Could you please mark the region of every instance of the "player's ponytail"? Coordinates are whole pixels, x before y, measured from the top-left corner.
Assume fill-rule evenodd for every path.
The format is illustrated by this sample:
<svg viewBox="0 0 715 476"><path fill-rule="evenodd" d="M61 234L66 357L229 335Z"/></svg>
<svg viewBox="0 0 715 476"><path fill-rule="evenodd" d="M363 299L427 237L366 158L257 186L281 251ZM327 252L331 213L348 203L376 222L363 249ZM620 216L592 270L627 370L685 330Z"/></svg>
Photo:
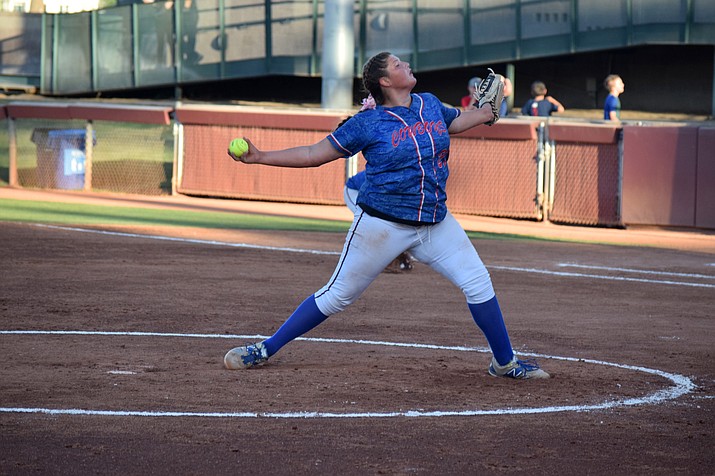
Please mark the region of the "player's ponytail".
<svg viewBox="0 0 715 476"><path fill-rule="evenodd" d="M363 77L362 79L364 91L373 97L376 104L380 105L384 103L385 99L381 87L379 83L379 79L388 75L387 73L388 59L392 54L388 52L381 52L370 58L365 64L363 68Z"/></svg>

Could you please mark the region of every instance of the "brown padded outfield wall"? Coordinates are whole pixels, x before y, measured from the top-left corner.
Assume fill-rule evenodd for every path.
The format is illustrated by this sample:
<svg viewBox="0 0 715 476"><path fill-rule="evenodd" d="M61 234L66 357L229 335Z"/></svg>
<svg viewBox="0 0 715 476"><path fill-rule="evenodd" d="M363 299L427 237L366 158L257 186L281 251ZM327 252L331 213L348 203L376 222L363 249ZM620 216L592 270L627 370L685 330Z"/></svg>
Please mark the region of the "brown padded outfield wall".
<svg viewBox="0 0 715 476"><path fill-rule="evenodd" d="M549 123L548 134L554 148L554 160L551 166L553 181L550 185L553 189L553 198L548 215L551 221L570 224L612 226L621 226L619 195L619 126L608 124L601 125L589 124Z"/></svg>
<svg viewBox="0 0 715 476"><path fill-rule="evenodd" d="M315 143L324 138L345 117L334 114L304 113L282 110L269 112L221 106L205 108L186 106L177 108L176 118L183 126L183 160L182 177L178 189L180 193L245 199L266 200L319 204L342 204L346 162L339 160L314 169L299 169L255 166L235 162L226 154L229 141L237 137L247 137L260 149L271 150Z"/></svg>
<svg viewBox="0 0 715 476"><path fill-rule="evenodd" d="M538 121L505 119L491 127L477 127L460 134L452 136L449 165L450 169L450 177L447 188L448 205L451 212L510 218L540 219L540 211L537 205L538 188L537 183L538 152L537 133Z"/></svg>
<svg viewBox="0 0 715 476"><path fill-rule="evenodd" d="M697 167L696 200L695 227L715 229L715 127L700 127L698 131Z"/></svg>
<svg viewBox="0 0 715 476"><path fill-rule="evenodd" d="M343 188L346 177L345 161L336 161L314 169L298 169L252 166L234 162L226 154L227 144L235 137L247 137L259 148L267 150L312 144L322 139L347 115L254 110L219 106L207 109L198 105L177 108L176 118L183 126L184 135L182 179L178 191L182 193L235 198L339 205L343 204ZM494 216L537 219L536 153L537 147L536 122L520 120L504 120L492 127L480 127L452 137L449 165L451 174L448 189L449 208L454 212ZM364 160L360 156L357 169L364 169Z"/></svg>
<svg viewBox="0 0 715 476"><path fill-rule="evenodd" d="M451 176L448 187L449 208L456 213L605 226L657 225L715 229L715 127L710 123L636 123L578 122L561 118L508 118L491 127L478 127L453 136L449 161ZM144 194L184 193L193 195L343 206L342 188L351 163L351 172L364 168L364 159L339 160L312 170L251 166L232 161L225 150L233 137L246 136L265 150L315 143L325 137L350 111L205 105L143 106L81 102L12 101L0 107L0 118L6 115L8 156L0 155L0 181L11 186L53 188L41 175L49 163L52 177L59 176L62 150L54 146L50 159L41 153L47 144L32 140L42 131L56 129L79 133L87 148L84 184L76 180L71 189Z"/></svg>

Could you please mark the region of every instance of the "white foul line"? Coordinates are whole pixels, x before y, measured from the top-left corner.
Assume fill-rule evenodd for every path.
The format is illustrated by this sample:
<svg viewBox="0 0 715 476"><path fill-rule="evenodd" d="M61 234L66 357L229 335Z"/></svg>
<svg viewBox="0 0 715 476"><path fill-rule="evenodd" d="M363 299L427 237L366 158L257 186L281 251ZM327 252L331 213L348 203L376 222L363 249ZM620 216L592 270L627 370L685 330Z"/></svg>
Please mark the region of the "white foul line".
<svg viewBox="0 0 715 476"><path fill-rule="evenodd" d="M60 230L99 234L103 235L116 236L178 242L196 244L231 247L278 251L324 255L340 255L340 252L281 247L273 247L269 246L240 243L224 242L219 241L172 237L157 235L148 235L120 232L101 230L86 229L80 228L41 224L34 224L35 226Z"/></svg>
<svg viewBox="0 0 715 476"><path fill-rule="evenodd" d="M710 288L715 288L715 284L707 284L665 280L660 280L641 278L635 278L620 276L609 276L567 272L562 272L531 268L524 268L504 266L498 266L492 265L487 268L494 269L532 273L545 274L566 277L573 277L595 279L621 281L661 284L695 287Z"/></svg>
<svg viewBox="0 0 715 476"><path fill-rule="evenodd" d="M692 392L696 387L692 380L682 375L665 372L660 370L596 360L520 352L521 356L542 358L607 366L656 375L671 381L675 385L642 397L613 400L591 405L569 405L534 408L508 408L491 410L433 411L416 410L377 412L251 412L200 412L121 410L29 408L17 407L0 407L0 413L24 413L58 415L78 415L132 417L191 417L214 418L384 418L403 417L416 418L421 417L474 416L556 413L561 412L583 412L649 404L652 405L675 399ZM257 335L188 334L147 332L73 331L0 330L0 335L75 335L161 337L177 337L235 339L263 338ZM487 353L489 349L468 347L346 339L312 338L300 337L299 341L341 343L448 350Z"/></svg>
<svg viewBox="0 0 715 476"><path fill-rule="evenodd" d="M660 271L644 270L631 268L609 267L605 266L585 265L574 263L558 263L558 267L573 267L585 269L604 270L640 274L671 276L695 278L708 279L715 279L715 275L708 275L689 273L668 272Z"/></svg>
<svg viewBox="0 0 715 476"><path fill-rule="evenodd" d="M340 255L341 252L282 247L276 247L239 243L171 237L156 235L146 235L130 233L99 230L41 224L33 224L34 226L69 231L135 238L140 238L197 244L241 248L324 255ZM511 271L552 275L566 277L589 278L594 279L637 282L695 287L715 288L715 285L665 280L656 280L615 276L609 276L553 271L542 269L491 265L487 268Z"/></svg>

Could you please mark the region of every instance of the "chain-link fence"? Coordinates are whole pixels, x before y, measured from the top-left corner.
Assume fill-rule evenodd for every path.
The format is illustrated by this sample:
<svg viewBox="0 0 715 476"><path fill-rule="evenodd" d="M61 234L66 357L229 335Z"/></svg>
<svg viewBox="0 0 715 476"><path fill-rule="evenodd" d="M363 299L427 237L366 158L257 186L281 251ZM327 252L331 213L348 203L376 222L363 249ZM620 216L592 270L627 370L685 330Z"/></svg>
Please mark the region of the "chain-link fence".
<svg viewBox="0 0 715 476"><path fill-rule="evenodd" d="M447 190L450 210L456 213L462 213L501 217L538 219L540 214L537 205L537 140L475 139L452 138L451 142L450 161L450 177Z"/></svg>
<svg viewBox="0 0 715 476"><path fill-rule="evenodd" d="M78 140L83 140L86 127L86 121L61 121L42 119L18 119L13 121L16 139L17 175L18 186L32 188L53 188L82 189L84 185L84 159L77 152L70 158L70 149L81 152ZM69 133L75 136L70 142ZM65 170L65 159L68 166ZM64 155L67 150L68 156Z"/></svg>
<svg viewBox="0 0 715 476"><path fill-rule="evenodd" d="M339 160L313 169L250 166L232 161L226 153L227 145L233 137L247 136L262 150L275 150L319 142L327 135L338 118L306 114L294 116L252 110L243 112L231 108L202 110L195 107L185 123L170 121L166 110L112 105L24 105L8 106L8 118L0 136L0 181L11 184L15 170L17 186L32 188L95 191L149 195L167 195L177 192L194 195L319 204L342 205L347 163ZM621 226L622 136L616 126L507 121L502 125L452 137L449 164L451 174L447 191L450 209L455 213L534 220L548 220L567 224ZM94 119L49 119L45 117L90 117ZM364 159L357 157L358 168L364 168ZM16 170L11 162L12 150L16 158ZM30 114L40 114L44 119L30 118Z"/></svg>
<svg viewBox="0 0 715 476"><path fill-rule="evenodd" d="M618 144L593 144L564 142L555 145L555 162L554 179L551 185L553 192L553 202L549 215L550 221L574 224L612 226L621 225L621 214L619 201L620 167Z"/></svg>
<svg viewBox="0 0 715 476"><path fill-rule="evenodd" d="M544 206L549 221L570 224L608 226L622 226L621 196L623 155L622 150L623 139L622 132L618 125L603 124L586 126L582 124L549 123L543 143L546 157L548 174L545 184L549 196Z"/></svg>
<svg viewBox="0 0 715 476"><path fill-rule="evenodd" d="M172 168L174 154L172 126L103 121L15 119L15 124L18 186L32 188L103 191L149 195L171 194Z"/></svg>
<svg viewBox="0 0 715 476"><path fill-rule="evenodd" d="M172 193L172 170L174 154L173 126L113 122L105 121L94 121L93 126L97 139L97 145L94 149L92 160L92 176L91 189L98 191L107 191L148 195L167 195Z"/></svg>

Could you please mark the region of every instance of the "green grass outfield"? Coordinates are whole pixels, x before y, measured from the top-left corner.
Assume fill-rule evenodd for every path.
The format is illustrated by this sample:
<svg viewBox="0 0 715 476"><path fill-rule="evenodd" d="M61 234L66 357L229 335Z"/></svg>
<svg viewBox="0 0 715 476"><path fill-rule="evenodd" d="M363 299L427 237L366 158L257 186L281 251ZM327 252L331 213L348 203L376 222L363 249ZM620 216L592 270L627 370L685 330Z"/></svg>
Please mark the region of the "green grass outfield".
<svg viewBox="0 0 715 476"><path fill-rule="evenodd" d="M35 223L78 226L167 226L205 228L212 229L281 230L346 233L351 222L343 221L261 215L231 212L191 211L152 208L107 206L56 202L0 199L0 222ZM551 241L532 237L476 232L467 232L471 238L492 239L501 239L506 238Z"/></svg>
<svg viewBox="0 0 715 476"><path fill-rule="evenodd" d="M70 225L76 226L83 225L100 226L104 225L137 226L167 226L223 229L295 230L300 231L347 232L350 224L347 222L248 214L229 212L192 211L134 207L122 207L53 202L0 199L0 221Z"/></svg>

